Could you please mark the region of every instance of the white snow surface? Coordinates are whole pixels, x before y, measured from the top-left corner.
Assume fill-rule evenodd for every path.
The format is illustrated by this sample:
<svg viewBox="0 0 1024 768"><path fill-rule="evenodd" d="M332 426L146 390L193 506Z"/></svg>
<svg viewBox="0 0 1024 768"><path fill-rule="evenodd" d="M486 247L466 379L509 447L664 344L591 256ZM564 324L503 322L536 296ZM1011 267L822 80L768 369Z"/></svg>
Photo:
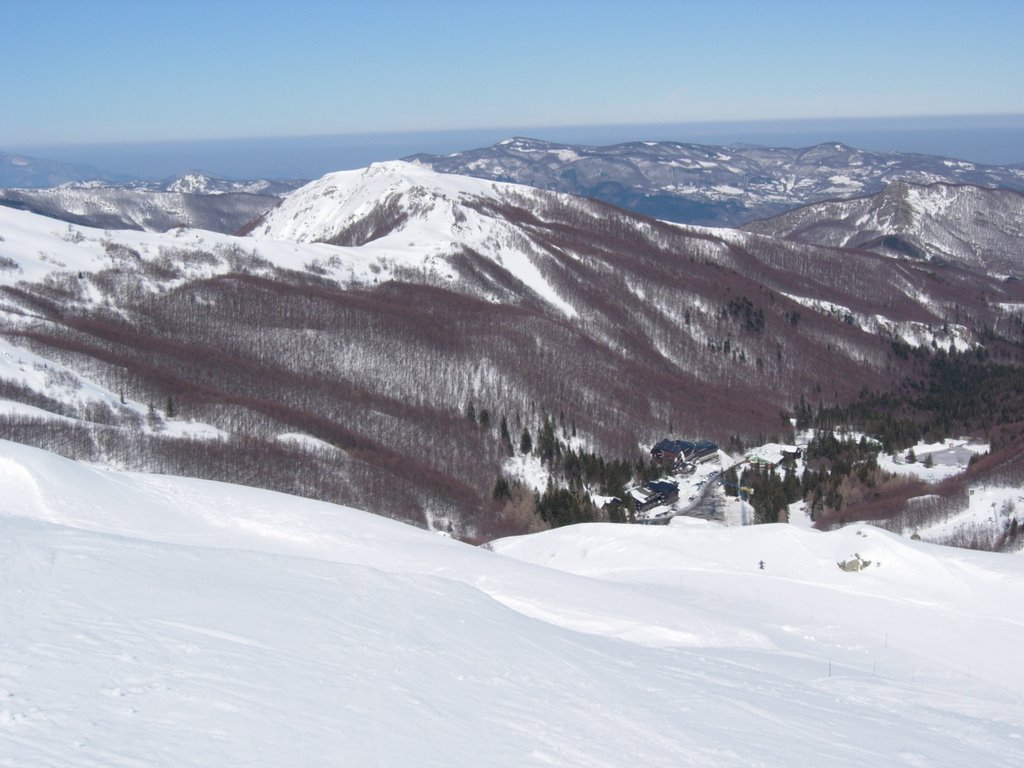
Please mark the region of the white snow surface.
<svg viewBox="0 0 1024 768"><path fill-rule="evenodd" d="M653 766L1017 766L1024 741L1019 657L1024 559L941 548L858 527L825 534L782 525L735 529L684 520L665 527L583 525L493 543L494 553L355 510L239 486L87 467L26 446L0 442L0 766L619 766L636 763ZM856 552L880 564L860 573L841 573L834 563Z"/></svg>
<svg viewBox="0 0 1024 768"><path fill-rule="evenodd" d="M912 448L916 460L912 462L907 461L908 450L895 455L881 453L878 458L878 466L887 472L909 475L931 482L936 482L956 475L966 469L973 456L987 452L990 447L988 443L982 443L966 438L948 438L940 442L933 443L920 442ZM926 459L930 456L932 467L926 466Z"/></svg>
<svg viewBox="0 0 1024 768"><path fill-rule="evenodd" d="M233 269L225 255L228 249L238 249L248 254L253 253L279 267L301 271L310 261L335 255L335 249L319 244L278 243L272 241L257 243L252 238L236 237L197 229L179 229L164 233L123 230L110 231L69 224L31 213L0 206L0 256L10 260L12 267L0 269L0 285L15 285L20 281L38 282L59 276L81 276L119 266L124 257L110 252L111 246L131 249L143 261L157 260L169 250L202 250L218 258L211 262L192 263L176 259L175 264L183 271L184 279L199 279L229 272ZM161 284L172 288L177 282L169 279ZM87 281L82 290L90 291Z"/></svg>
<svg viewBox="0 0 1024 768"><path fill-rule="evenodd" d="M937 520L930 524L913 529L905 529L902 534L907 535L917 534L922 540L939 542L948 541L959 533L977 531L987 529L1001 531L1011 518L1015 517L1019 520L1021 510L1024 506L1024 489L1018 487L980 485L970 488L967 508L944 519ZM1017 550L1015 555L1020 556L1024 550Z"/></svg>

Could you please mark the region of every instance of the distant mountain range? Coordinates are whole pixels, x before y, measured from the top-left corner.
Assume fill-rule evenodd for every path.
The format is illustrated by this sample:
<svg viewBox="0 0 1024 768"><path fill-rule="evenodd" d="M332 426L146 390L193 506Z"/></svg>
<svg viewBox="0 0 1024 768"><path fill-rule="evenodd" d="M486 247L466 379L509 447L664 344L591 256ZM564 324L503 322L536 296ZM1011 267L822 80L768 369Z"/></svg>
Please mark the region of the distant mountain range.
<svg viewBox="0 0 1024 768"><path fill-rule="evenodd" d="M600 147L560 144L527 138L512 138L489 147L459 152L447 156L416 154L406 159L437 171L510 182L592 198L656 218L684 223L731 227L757 219L768 218L798 206L829 199L861 196L879 191L892 181L901 180L919 184L941 182L1024 191L1024 166L989 166L921 154L869 152L833 142L800 149L747 146L720 146L665 142L636 142Z"/></svg>
<svg viewBox="0 0 1024 768"><path fill-rule="evenodd" d="M1024 277L1024 261L1021 248L1024 241L1024 194L1014 191L982 188L972 185L936 183L926 185L892 182L879 193L865 197L816 203L781 214L775 218L746 224L744 230L807 244L861 249L895 257L955 263L1009 276Z"/></svg>
<svg viewBox="0 0 1024 768"><path fill-rule="evenodd" d="M144 179L122 174L112 174L92 166L29 156L0 152L0 189L46 189L66 185L92 187L115 187L140 190L204 194L243 193L278 195L286 194L304 184L308 180L230 180L197 170L191 170L176 177L159 180Z"/></svg>
<svg viewBox="0 0 1024 768"><path fill-rule="evenodd" d="M196 171L191 171L170 181L146 182L136 182L132 186L137 189L193 194L211 195L244 193L248 194L269 195L280 197L287 195L305 184L309 180L269 180L265 179L245 180L230 180Z"/></svg>
<svg viewBox="0 0 1024 768"><path fill-rule="evenodd" d="M115 187L88 187L64 186L52 189L28 190L0 190L0 205L24 210L76 224L105 229L126 230L130 229L161 232L180 227L195 228L232 234L280 202L276 196L244 193L202 194L140 190Z"/></svg>
<svg viewBox="0 0 1024 768"><path fill-rule="evenodd" d="M600 147L560 144L525 138L510 138L492 146L443 156L419 154L406 159L439 172L514 183L591 198L662 220L718 227L733 227L774 216L808 204L870 196L895 181L919 185L942 183L1024 192L1024 166L989 166L922 154L872 152L834 143L798 149L747 146L722 146L664 142L636 142ZM185 225L231 233L277 204L275 199L300 187L303 181L229 180L196 171L161 181L114 179L93 168L0 153L0 202L84 225L159 230ZM245 195L234 199L213 199L217 195Z"/></svg>
<svg viewBox="0 0 1024 768"><path fill-rule="evenodd" d="M112 176L91 166L0 152L0 187L23 188L46 188L68 183L99 182L113 183L128 182L129 178Z"/></svg>
<svg viewBox="0 0 1024 768"><path fill-rule="evenodd" d="M178 227L189 227L225 233L234 233L279 203L280 197L301 186L301 182L270 181L266 180L234 181L193 172L169 181L136 181L116 184L99 181L66 184L46 189L0 189L0 205L22 209L81 225L101 228L164 231Z"/></svg>

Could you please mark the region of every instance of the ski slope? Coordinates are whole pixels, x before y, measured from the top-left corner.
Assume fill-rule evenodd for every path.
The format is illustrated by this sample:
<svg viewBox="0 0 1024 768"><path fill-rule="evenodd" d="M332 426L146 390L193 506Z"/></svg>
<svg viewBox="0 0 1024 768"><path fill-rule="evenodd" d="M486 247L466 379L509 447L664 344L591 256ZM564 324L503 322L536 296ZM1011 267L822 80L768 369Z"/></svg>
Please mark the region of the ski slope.
<svg viewBox="0 0 1024 768"><path fill-rule="evenodd" d="M654 766L1017 766L1024 741L1020 664L1022 559L945 549L855 527L826 535L783 525L735 530L690 522L659 528L587 525L497 542L490 552L355 510L248 488L183 478L125 473L78 464L32 448L0 440L0 766L619 766L636 763ZM882 564L860 573L841 573L834 562L855 552Z"/></svg>

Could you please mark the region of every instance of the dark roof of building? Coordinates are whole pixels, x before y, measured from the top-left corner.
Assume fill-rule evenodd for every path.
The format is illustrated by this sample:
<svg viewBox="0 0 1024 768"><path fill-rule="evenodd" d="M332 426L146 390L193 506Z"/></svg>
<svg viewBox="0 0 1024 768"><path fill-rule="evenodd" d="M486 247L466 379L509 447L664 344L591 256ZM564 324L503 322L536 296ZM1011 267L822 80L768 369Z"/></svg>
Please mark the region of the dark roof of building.
<svg viewBox="0 0 1024 768"><path fill-rule="evenodd" d="M683 440L677 440L663 439L652 448L652 453L666 451L678 454L688 453L693 450L695 444L689 441Z"/></svg>
<svg viewBox="0 0 1024 768"><path fill-rule="evenodd" d="M658 453L666 451L678 455L690 455L696 453L706 453L718 450L718 446L714 443L708 440L700 440L693 442L686 440L681 440L663 439L654 446L651 451L652 454Z"/></svg>
<svg viewBox="0 0 1024 768"><path fill-rule="evenodd" d="M645 487L656 493L660 493L667 496L678 492L678 485L675 483L664 481L653 481L647 483Z"/></svg>

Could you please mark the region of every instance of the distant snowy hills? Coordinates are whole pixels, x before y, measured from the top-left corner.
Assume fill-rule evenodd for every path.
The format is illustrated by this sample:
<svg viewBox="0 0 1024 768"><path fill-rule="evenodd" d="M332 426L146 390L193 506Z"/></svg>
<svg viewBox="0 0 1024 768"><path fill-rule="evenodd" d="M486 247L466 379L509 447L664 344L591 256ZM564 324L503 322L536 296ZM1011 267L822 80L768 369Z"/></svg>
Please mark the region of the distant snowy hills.
<svg viewBox="0 0 1024 768"><path fill-rule="evenodd" d="M1013 191L987 189L974 186L933 183L925 186L893 181L883 190L873 196L817 203L782 214L774 218L745 225L744 230L809 244L866 249L900 258L948 261L1020 277L1024 274L1021 244L1024 240L1024 194Z"/></svg>
<svg viewBox="0 0 1024 768"><path fill-rule="evenodd" d="M260 179L252 180L230 180L193 170L170 181L156 182L135 182L132 187L156 191L174 192L188 194L213 195L236 193L282 197L287 195L307 182L296 180L289 181Z"/></svg>
<svg viewBox="0 0 1024 768"><path fill-rule="evenodd" d="M44 188L70 183L127 181L124 179L117 180L111 175L90 166L8 153L0 152L0 187L25 188Z"/></svg>
<svg viewBox="0 0 1024 768"><path fill-rule="evenodd" d="M114 229L136 229L161 232L180 226L232 234L280 202L280 197L294 191L302 182L258 180L242 181L227 180L199 172L190 172L170 181L130 181L114 182L82 171L75 180L41 184L32 183L32 178L11 178L10 188L0 188L0 204L91 227ZM59 174L44 178L35 177L37 181L62 178Z"/></svg>
<svg viewBox="0 0 1024 768"><path fill-rule="evenodd" d="M0 205L21 209L71 223L102 229L124 230L129 229L163 232L173 228L186 227L233 234L278 203L280 199L274 195L231 192L215 193L204 192L158 191L117 187L67 185L51 189L29 190L0 190Z"/></svg>
<svg viewBox="0 0 1024 768"><path fill-rule="evenodd" d="M61 186L113 187L197 194L216 194L234 192L276 195L286 194L302 184L298 181L257 179L253 180L230 180L196 170L190 170L173 179L156 180L136 178L121 174L113 174L91 166L3 152L0 152L0 189L44 189Z"/></svg>
<svg viewBox="0 0 1024 768"><path fill-rule="evenodd" d="M105 470L0 439L0 485L7 499L0 512L0 742L8 764L93 768L137 764L212 766L351 765L470 767L482 766L686 766L790 768L794 766L1017 766L1022 738L1019 650L1024 559L936 547L857 525L828 534L777 525L733 530L691 521L662 528L589 524L495 543L490 552L348 508L221 483ZM835 564L857 552L873 562L863 573L843 573Z"/></svg>
<svg viewBox="0 0 1024 768"><path fill-rule="evenodd" d="M910 153L876 153L834 143L798 149L745 146L719 146L664 142L637 142L601 147L559 144L528 138L512 138L488 147L443 156L420 154L406 158L438 171L504 181L590 197L660 219L713 226L735 226L754 219L766 218L795 207L827 199L859 196L879 191L890 181L903 180L918 184L963 183L995 188L1024 190L1024 168L981 165L952 159Z"/></svg>

